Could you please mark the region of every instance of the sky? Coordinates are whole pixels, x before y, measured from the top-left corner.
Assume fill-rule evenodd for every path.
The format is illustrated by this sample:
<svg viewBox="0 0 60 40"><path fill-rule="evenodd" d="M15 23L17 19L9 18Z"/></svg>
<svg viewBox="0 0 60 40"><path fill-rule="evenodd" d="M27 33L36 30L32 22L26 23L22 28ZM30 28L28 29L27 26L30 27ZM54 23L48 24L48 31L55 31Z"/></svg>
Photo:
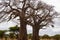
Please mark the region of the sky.
<svg viewBox="0 0 60 40"><path fill-rule="evenodd" d="M59 12L60 12L60 0L41 0L44 2L48 4L53 5L55 10Z"/></svg>
<svg viewBox="0 0 60 40"><path fill-rule="evenodd" d="M60 19L56 18L57 19L54 19L55 24L54 25L55 27L54 28L50 27L49 27L45 29L40 29L39 34L40 35L42 35L47 34L51 36L56 34L60 34L60 20L59 22ZM50 5L53 5L55 10L60 13L60 0L41 0L44 2ZM8 28L13 26L17 24L12 21L11 21L9 22L0 23L0 30L7 30ZM28 34L31 33L32 33L32 27L27 25L27 30Z"/></svg>

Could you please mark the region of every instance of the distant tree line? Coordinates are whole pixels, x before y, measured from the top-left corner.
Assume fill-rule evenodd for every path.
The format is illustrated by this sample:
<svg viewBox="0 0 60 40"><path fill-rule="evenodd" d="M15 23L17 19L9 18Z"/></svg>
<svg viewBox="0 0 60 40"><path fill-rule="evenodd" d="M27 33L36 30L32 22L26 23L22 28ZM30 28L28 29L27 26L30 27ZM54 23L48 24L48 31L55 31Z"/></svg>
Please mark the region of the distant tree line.
<svg viewBox="0 0 60 40"><path fill-rule="evenodd" d="M3 40L4 37L6 39L4 40L8 40L9 37L11 40L17 39L16 40L18 39L19 30L18 32L19 28L16 24L16 26L10 27L9 30L0 30L0 39ZM49 39L60 40L60 34L57 34L53 36L50 36L46 34L42 36L39 36L40 39ZM28 39L32 39L32 34L29 34L27 35ZM8 32L10 33L7 33Z"/></svg>
<svg viewBox="0 0 60 40"><path fill-rule="evenodd" d="M52 40L50 39L55 40L60 40L60 34L57 34L53 36L50 36L46 34L42 36L39 36L40 39L45 39ZM32 34L28 34L28 38L31 39L32 38Z"/></svg>
<svg viewBox="0 0 60 40"><path fill-rule="evenodd" d="M11 40L15 39L14 38L18 39L18 35L19 31L18 33L19 27L17 25L13 27L8 28L10 29L8 30L0 30L0 39L3 40L1 39L5 38L5 40L9 40L6 38L11 38Z"/></svg>

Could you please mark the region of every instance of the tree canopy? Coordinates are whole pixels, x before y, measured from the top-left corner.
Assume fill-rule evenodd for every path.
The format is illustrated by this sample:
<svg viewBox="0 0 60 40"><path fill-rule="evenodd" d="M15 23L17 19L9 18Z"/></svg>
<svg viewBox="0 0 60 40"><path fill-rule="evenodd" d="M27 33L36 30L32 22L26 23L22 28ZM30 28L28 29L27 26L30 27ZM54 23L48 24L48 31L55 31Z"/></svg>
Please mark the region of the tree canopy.
<svg viewBox="0 0 60 40"><path fill-rule="evenodd" d="M39 30L40 29L44 27L44 26L47 27L47 25L52 25L52 27L55 27L51 24L55 23L53 21L53 19L56 17L57 13L53 8L53 6L47 4L41 1L33 0L6 0L8 1L5 0L1 2L0 3L1 3L0 6L1 10L0 11L1 17L0 15L1 22L4 21L8 20L6 21L8 21L17 17L19 17L19 21L20 25L19 31L20 35L19 33L20 37L19 35L19 40L27 40L27 33L26 26L27 24L32 26L33 28L33 39L31 40L39 40L39 34L38 36ZM12 29L14 31L15 31L13 27Z"/></svg>

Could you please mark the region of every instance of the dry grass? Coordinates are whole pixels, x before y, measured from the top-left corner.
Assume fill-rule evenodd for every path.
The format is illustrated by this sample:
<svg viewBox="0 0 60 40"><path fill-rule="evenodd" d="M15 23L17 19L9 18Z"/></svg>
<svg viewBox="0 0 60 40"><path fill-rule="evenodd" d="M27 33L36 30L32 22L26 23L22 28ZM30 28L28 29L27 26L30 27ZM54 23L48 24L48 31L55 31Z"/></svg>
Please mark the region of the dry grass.
<svg viewBox="0 0 60 40"><path fill-rule="evenodd" d="M40 40L55 40L55 39L47 39L45 38L45 39L40 39ZM7 40L12 40L11 38L7 38ZM5 38L3 38L2 40L5 40ZM16 40L16 39L13 39L13 40ZM28 40L31 40L31 39L28 39ZM1 40L1 39L0 39Z"/></svg>

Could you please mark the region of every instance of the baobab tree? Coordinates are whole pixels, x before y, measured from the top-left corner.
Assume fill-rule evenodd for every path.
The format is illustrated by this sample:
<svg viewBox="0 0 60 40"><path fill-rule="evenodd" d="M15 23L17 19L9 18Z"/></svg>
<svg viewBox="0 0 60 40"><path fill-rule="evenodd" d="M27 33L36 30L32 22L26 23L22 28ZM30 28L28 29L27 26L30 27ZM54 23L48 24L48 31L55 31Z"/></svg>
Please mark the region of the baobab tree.
<svg viewBox="0 0 60 40"><path fill-rule="evenodd" d="M37 8L41 7L41 8L36 10L35 9L31 9L32 12L30 12L32 15L30 15L30 18L28 18L27 23L28 25L31 25L33 29L33 37L32 37L32 40L41 40L39 39L39 30L42 29L43 27L48 27L51 26L54 27L53 24L54 24L53 19L56 17L56 15L58 15L57 12L53 9L53 6L46 4L42 2L38 2L38 4L37 4ZM33 10L33 11L32 10ZM32 13L33 13L33 14Z"/></svg>
<svg viewBox="0 0 60 40"><path fill-rule="evenodd" d="M25 2L26 0L23 0L21 3L22 3L23 7L22 8L19 8L17 7L17 9L16 9L16 6L17 6L15 2L16 2L16 0L9 0L8 2L4 0L1 5L2 5L3 10L2 11L0 11L1 13L5 13L4 15L1 16L1 18L3 18L4 21L7 17L9 21L10 19L14 19L11 17L14 16L14 18L16 17L19 16L20 19L22 19L20 20L20 31L19 32L21 33L19 35L21 35L19 36L20 38L18 40L27 40L27 31L26 31L26 24L24 20L25 20L25 10L24 10L25 9L24 6L25 6ZM4 17L5 14L5 17ZM13 3L11 4L11 3ZM4 7L6 7L4 8ZM22 2L23 2L23 3ZM14 7L15 7L15 8Z"/></svg>
<svg viewBox="0 0 60 40"><path fill-rule="evenodd" d="M33 33L34 38L33 39L35 38L36 35L34 34L37 33L38 36L37 29L36 28L38 28L40 26L40 23L42 23L42 22L40 22L42 20L44 21L45 20L45 16L47 16L47 14L44 15L43 18L41 17L41 15L38 15L38 18L37 18L37 14L35 12L39 12L40 10L46 10L47 13L49 13L47 12L48 11L47 9L50 9L49 7L47 7L48 5L45 4L41 5L42 3L38 1L35 0L8 0L6 1L6 0L3 1L0 3L0 8L1 8L0 13L2 15L0 17L2 21L8 20L8 21L17 17L19 17L19 20L21 20L19 21L20 22L20 30L19 31L20 34L19 34L19 39L18 40L27 40L27 30L26 30L26 26L27 24L32 24L28 22L31 22L29 19L31 17L32 17L34 22L33 24L35 25L33 26L33 30L36 30ZM39 20L38 23L36 23L36 20L38 19ZM39 26L38 27L36 27L37 26L37 24L39 24ZM48 16L49 19L50 19L49 17L51 16ZM48 15L50 15L50 14L48 14ZM46 9L46 8L48 8ZM43 13L42 14L43 15ZM34 26L36 26L34 27ZM38 3L38 4L37 4ZM43 5L44 5L44 6ZM46 5L46 6L45 6ZM35 17L36 16L36 17ZM40 18L41 17L41 18ZM37 18L37 19L36 18ZM41 19L42 18L42 19ZM47 18L46 18L47 19ZM35 20L36 19L36 20ZM43 20L44 19L44 20ZM28 21L29 20L29 21ZM36 31L36 32L35 32ZM36 37L37 38L37 37ZM36 39L35 39L36 40Z"/></svg>
<svg viewBox="0 0 60 40"><path fill-rule="evenodd" d="M29 8L25 5L28 5L26 3L28 2L25 2L29 0L11 0L5 1L5 0L1 2L1 8L2 8L0 12L0 13L4 13L3 14L0 18L2 18L2 22L3 21L7 19L8 20L13 19L17 17L19 17L20 23L20 31L18 32L20 32L19 36L20 34L19 39L20 40L27 40L27 36L26 23L25 24L26 18L25 20L26 9ZM22 4L22 6L18 6L21 5ZM15 7L15 8L14 9L14 7Z"/></svg>

